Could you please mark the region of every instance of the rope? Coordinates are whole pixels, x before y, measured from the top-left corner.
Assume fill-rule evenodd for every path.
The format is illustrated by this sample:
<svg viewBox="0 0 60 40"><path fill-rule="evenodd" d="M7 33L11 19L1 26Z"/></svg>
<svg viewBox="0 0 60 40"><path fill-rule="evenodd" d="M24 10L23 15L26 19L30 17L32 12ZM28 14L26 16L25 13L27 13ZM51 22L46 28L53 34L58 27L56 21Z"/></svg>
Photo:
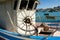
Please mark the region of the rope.
<svg viewBox="0 0 60 40"><path fill-rule="evenodd" d="M16 27L13 22L11 17L8 11L7 12L8 16L13 27L15 28ZM17 30L15 29L14 29L15 31Z"/></svg>

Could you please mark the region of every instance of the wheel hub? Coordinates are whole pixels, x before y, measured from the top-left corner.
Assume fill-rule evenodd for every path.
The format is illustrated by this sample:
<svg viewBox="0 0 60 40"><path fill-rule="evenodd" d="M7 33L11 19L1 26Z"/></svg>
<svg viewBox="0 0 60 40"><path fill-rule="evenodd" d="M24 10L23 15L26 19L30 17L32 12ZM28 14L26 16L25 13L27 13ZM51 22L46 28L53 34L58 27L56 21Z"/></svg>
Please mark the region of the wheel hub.
<svg viewBox="0 0 60 40"><path fill-rule="evenodd" d="M23 21L24 21L24 23L30 24L31 23L31 19L29 17L25 17Z"/></svg>

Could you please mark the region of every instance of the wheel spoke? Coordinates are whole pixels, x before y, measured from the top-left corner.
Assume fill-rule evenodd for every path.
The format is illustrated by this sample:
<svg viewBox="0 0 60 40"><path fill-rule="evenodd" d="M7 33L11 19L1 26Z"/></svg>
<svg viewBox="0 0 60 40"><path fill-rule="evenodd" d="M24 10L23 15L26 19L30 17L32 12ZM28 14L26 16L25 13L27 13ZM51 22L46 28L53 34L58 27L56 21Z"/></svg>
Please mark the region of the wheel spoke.
<svg viewBox="0 0 60 40"><path fill-rule="evenodd" d="M31 32L29 30L29 32L31 36ZM30 30L30 25L28 26L29 28Z"/></svg>
<svg viewBox="0 0 60 40"><path fill-rule="evenodd" d="M23 19L24 18L18 17L19 19Z"/></svg>
<svg viewBox="0 0 60 40"><path fill-rule="evenodd" d="M35 20L30 21L33 22L35 22Z"/></svg>
<svg viewBox="0 0 60 40"><path fill-rule="evenodd" d="M36 13L34 13L29 17L31 17Z"/></svg>
<svg viewBox="0 0 60 40"><path fill-rule="evenodd" d="M20 27L23 28L25 26ZM26 26L23 22L22 24L24 24Z"/></svg>
<svg viewBox="0 0 60 40"><path fill-rule="evenodd" d="M30 19L34 19L36 18L32 18Z"/></svg>
<svg viewBox="0 0 60 40"><path fill-rule="evenodd" d="M26 27L25 36L27 32L27 25L26 23Z"/></svg>
<svg viewBox="0 0 60 40"><path fill-rule="evenodd" d="M23 13L21 11L21 15L24 17Z"/></svg>
<svg viewBox="0 0 60 40"><path fill-rule="evenodd" d="M35 26L33 24L32 26L35 28Z"/></svg>
<svg viewBox="0 0 60 40"><path fill-rule="evenodd" d="M35 19L31 19L31 23L33 21L34 23Z"/></svg>
<svg viewBox="0 0 60 40"><path fill-rule="evenodd" d="M18 20L16 21L23 22L22 20Z"/></svg>
<svg viewBox="0 0 60 40"><path fill-rule="evenodd" d="M29 13L28 15L30 15L30 10Z"/></svg>
<svg viewBox="0 0 60 40"><path fill-rule="evenodd" d="M24 17L28 16L27 15L24 9L22 14L22 12L21 11L21 15ZM23 15L24 13L25 15L26 16Z"/></svg>
<svg viewBox="0 0 60 40"><path fill-rule="evenodd" d="M21 28L20 27L23 23L21 23L20 26L17 26L17 27Z"/></svg>
<svg viewBox="0 0 60 40"><path fill-rule="evenodd" d="M24 11L25 16L27 16L26 12Z"/></svg>

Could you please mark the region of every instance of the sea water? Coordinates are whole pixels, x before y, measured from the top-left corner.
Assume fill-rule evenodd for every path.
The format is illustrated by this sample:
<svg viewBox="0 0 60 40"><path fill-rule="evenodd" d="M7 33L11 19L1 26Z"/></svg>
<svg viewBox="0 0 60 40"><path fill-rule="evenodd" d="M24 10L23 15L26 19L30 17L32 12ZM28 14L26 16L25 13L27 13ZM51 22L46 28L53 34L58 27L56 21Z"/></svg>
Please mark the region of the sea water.
<svg viewBox="0 0 60 40"><path fill-rule="evenodd" d="M60 22L60 12L36 12L35 15L36 20L34 21L39 22ZM52 16L56 18L54 20L53 18L47 19L45 14L48 14L48 16Z"/></svg>

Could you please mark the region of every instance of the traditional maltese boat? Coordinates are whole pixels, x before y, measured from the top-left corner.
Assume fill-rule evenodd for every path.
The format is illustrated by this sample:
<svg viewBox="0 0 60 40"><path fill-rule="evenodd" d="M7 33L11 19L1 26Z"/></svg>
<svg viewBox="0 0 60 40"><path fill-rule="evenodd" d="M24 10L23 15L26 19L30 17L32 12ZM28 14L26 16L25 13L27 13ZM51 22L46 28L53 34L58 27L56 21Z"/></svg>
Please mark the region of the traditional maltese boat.
<svg viewBox="0 0 60 40"><path fill-rule="evenodd" d="M40 26L36 26L36 22L35 22L35 12L36 12L36 8L38 3L39 3L38 0L0 0L0 39L3 39L3 40L8 40L9 38L10 40L24 40L24 39L27 40L27 39L31 39L32 40L34 39L35 40L36 39L36 40L39 39L39 40L45 40L46 39L49 40L49 38L52 38L52 39L55 38L53 35L52 35L53 37L51 37L50 35L55 33L56 32L57 32L56 29L53 29L53 30L51 28L45 25L44 23L41 23L41 25ZM59 39L59 37L58 38ZM50 36L50 37L49 36ZM47 39L48 38L48 39Z"/></svg>

